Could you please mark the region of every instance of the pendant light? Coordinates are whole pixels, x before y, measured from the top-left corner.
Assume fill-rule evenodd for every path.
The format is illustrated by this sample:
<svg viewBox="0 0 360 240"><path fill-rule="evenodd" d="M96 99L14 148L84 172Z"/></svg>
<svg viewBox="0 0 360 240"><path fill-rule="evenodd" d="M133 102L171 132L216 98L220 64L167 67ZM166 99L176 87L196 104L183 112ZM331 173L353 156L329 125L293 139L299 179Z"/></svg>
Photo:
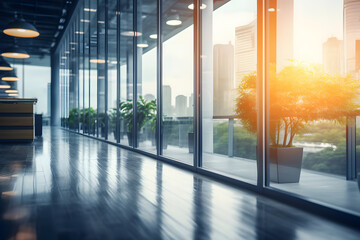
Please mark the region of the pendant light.
<svg viewBox="0 0 360 240"><path fill-rule="evenodd" d="M28 58L31 56L23 49L22 49L16 45L13 46L7 49L1 53L1 56L9 58L24 59Z"/></svg>
<svg viewBox="0 0 360 240"><path fill-rule="evenodd" d="M10 90L5 90L5 93L18 93L18 90L14 89L8 89Z"/></svg>
<svg viewBox="0 0 360 240"><path fill-rule="evenodd" d="M1 80L6 81L18 81L19 79L16 75L14 71L11 71L6 73L2 76Z"/></svg>
<svg viewBox="0 0 360 240"><path fill-rule="evenodd" d="M9 84L3 81L0 81L0 89L10 89L11 87Z"/></svg>
<svg viewBox="0 0 360 240"><path fill-rule="evenodd" d="M6 25L3 31L4 33L10 36L24 38L32 38L37 37L40 35L38 31L35 26L27 22L23 19L15 19L15 20L11 22Z"/></svg>
<svg viewBox="0 0 360 240"><path fill-rule="evenodd" d="M8 62L7 62L2 58L4 57L0 57L0 70L3 71L9 71L13 70L13 69Z"/></svg>

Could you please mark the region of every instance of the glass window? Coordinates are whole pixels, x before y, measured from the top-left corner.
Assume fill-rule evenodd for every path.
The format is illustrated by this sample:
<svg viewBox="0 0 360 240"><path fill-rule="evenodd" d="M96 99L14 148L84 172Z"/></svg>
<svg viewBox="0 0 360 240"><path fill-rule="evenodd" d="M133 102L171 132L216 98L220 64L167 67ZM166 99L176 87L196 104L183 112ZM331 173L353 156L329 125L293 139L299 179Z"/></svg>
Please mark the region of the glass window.
<svg viewBox="0 0 360 240"><path fill-rule="evenodd" d="M97 56L96 60L97 64L97 76L98 86L97 91L98 97L97 101L98 117L97 121L98 123L98 137L107 138L106 125L106 103L105 97L106 91L106 72L105 45L105 1L99 1L99 5L97 11Z"/></svg>
<svg viewBox="0 0 360 240"><path fill-rule="evenodd" d="M138 1L137 6L137 31L142 34L137 38L137 93L138 97L137 102L137 135L138 147L146 151L156 153L156 138L155 138L157 94L157 17L157 1Z"/></svg>
<svg viewBox="0 0 360 240"><path fill-rule="evenodd" d="M120 100L119 104L120 112L120 120L119 124L120 128L120 133L119 140L120 138L120 143L124 145L133 146L134 141L133 136L133 68L134 59L133 56L133 43L134 37L138 37L140 33L134 31L133 22L133 1L129 1L121 0L120 3L120 71Z"/></svg>
<svg viewBox="0 0 360 240"><path fill-rule="evenodd" d="M97 0L90 0L89 9L89 27L90 41L89 45L90 49L89 55L90 69L90 87L89 85L90 91L90 122L89 126L90 128L89 132L91 135L98 136L98 125L99 127L98 120L98 81L97 83L98 75L97 69L98 65L98 54L97 43L98 45L97 30Z"/></svg>
<svg viewBox="0 0 360 240"><path fill-rule="evenodd" d="M202 167L211 170L256 183L257 175L256 147L257 141L257 109L256 100L257 94L256 90L257 50L257 42L256 1L252 0L242 1L222 1L204 0L201 5L202 17L202 52L201 56L202 66L202 158Z"/></svg>
<svg viewBox="0 0 360 240"><path fill-rule="evenodd" d="M84 4L83 13L84 18L80 20L83 24L83 30L77 33L84 36L84 114L83 112L84 132L86 134L90 134L91 129L94 127L95 113L94 109L90 107L90 51L90 11L87 11L87 9L90 9L90 5L89 0L84 0Z"/></svg>
<svg viewBox="0 0 360 240"><path fill-rule="evenodd" d="M272 187L335 205L342 208L360 212L360 206L355 202L360 202L360 197L355 181L346 181L346 177L351 178L355 171L355 157L348 155L348 161L353 163L353 167L347 168L347 146L355 145L354 139L347 140L346 125L349 125L348 132L349 136L355 133L355 120L353 116L358 107L359 79L355 62L355 56L356 40L360 38L360 23L352 20L358 19L360 8L360 1L339 0L319 1L303 0L301 1L267 1L268 7L267 15L269 20L266 30L270 36L267 45L269 58L267 62L270 100L269 105L269 143L267 157L270 168L269 180ZM326 11L323 10L326 3Z"/></svg>
<svg viewBox="0 0 360 240"><path fill-rule="evenodd" d="M190 3L184 4L183 2L174 0L168 1L162 0L162 23L163 66L162 77L163 75L162 98L162 116L162 134L162 151L163 155L183 162L189 164L193 164L194 136L193 124L194 84L194 47L193 43L194 39L193 34L194 30L193 25L193 11L189 7Z"/></svg>
<svg viewBox="0 0 360 240"><path fill-rule="evenodd" d="M80 120L79 128L81 133L84 133L84 128L85 124L84 119L84 112L85 92L84 81L85 77L84 64L84 34L77 34L80 32L84 32L84 12L82 8L80 8L78 22L78 27L75 32L75 41L71 43L72 46L77 48L79 52L78 64L79 68L78 70L79 78L79 122Z"/></svg>
<svg viewBox="0 0 360 240"><path fill-rule="evenodd" d="M117 113L117 79L118 73L117 69L118 65L117 58L118 54L117 41L118 40L117 35L118 34L117 27L118 16L117 11L118 6L117 1L110 1L108 7L108 17L107 21L108 27L107 35L108 43L108 74L107 72L108 89L107 94L108 108L107 112L108 116L108 140L115 142L117 141L117 130L116 130L118 114Z"/></svg>

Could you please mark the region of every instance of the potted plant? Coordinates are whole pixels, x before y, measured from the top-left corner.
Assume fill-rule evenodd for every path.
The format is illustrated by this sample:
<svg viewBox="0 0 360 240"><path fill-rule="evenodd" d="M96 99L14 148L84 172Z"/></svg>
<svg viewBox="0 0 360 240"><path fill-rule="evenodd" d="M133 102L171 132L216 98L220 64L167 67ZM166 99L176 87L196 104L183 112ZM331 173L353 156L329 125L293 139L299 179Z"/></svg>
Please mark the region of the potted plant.
<svg viewBox="0 0 360 240"><path fill-rule="evenodd" d="M78 109L76 108L72 108L69 113L68 124L69 124L69 128L74 130L78 128L79 118L79 113L80 113Z"/></svg>
<svg viewBox="0 0 360 240"><path fill-rule="evenodd" d="M84 133L94 133L95 131L95 127L96 113L94 109L92 108L86 108L80 112L80 119L83 123L83 127Z"/></svg>
<svg viewBox="0 0 360 240"><path fill-rule="evenodd" d="M117 109L115 108L113 108L108 111L109 127L112 131L114 136L114 139L117 140L116 128L117 114Z"/></svg>
<svg viewBox="0 0 360 240"><path fill-rule="evenodd" d="M106 135L105 130L105 125L106 125L105 123L106 117L105 113L99 113L98 115L98 119L99 123L98 126L100 130L101 137L104 138L105 138Z"/></svg>
<svg viewBox="0 0 360 240"><path fill-rule="evenodd" d="M144 126L148 122L153 124L153 128L155 128L156 116L156 100L147 101L141 96L139 96L139 100L137 102L137 118L136 120L138 132L139 133L140 131ZM128 138L129 146L133 146L133 105L132 100L128 100L127 102L120 102L119 108L120 110L120 116L125 122L125 124L127 128L127 134Z"/></svg>
<svg viewBox="0 0 360 240"><path fill-rule="evenodd" d="M340 122L346 120L346 117L352 117L357 115L359 105L355 103L360 88L360 84L350 75L346 76L330 75L323 72L319 66L292 61L290 65L283 68L280 72L276 73L274 67L270 67L269 96L270 101L269 118L269 133L270 147L269 151L270 173L270 180L274 182L281 183L299 182L302 160L303 148L297 147L293 145L294 137L305 129L310 124L318 120L331 120ZM243 126L249 131L256 134L257 130L256 73L252 73L244 76L237 90L238 95L236 101L236 117L241 119Z"/></svg>

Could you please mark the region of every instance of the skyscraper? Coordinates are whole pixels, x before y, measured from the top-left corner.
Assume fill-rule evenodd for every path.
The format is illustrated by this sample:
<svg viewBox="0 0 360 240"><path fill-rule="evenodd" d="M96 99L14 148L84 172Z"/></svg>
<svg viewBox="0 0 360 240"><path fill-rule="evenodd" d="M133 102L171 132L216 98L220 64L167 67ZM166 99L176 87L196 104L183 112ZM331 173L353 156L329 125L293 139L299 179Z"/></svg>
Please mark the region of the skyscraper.
<svg viewBox="0 0 360 240"><path fill-rule="evenodd" d="M172 115L172 109L171 102L172 98L171 91L171 87L168 85L164 85L163 88L163 115L167 117L171 117Z"/></svg>
<svg viewBox="0 0 360 240"><path fill-rule="evenodd" d="M234 100L233 96L234 88L234 48L230 41L229 44L218 44L214 45L213 54L213 88L214 94L213 101L214 113L213 111L214 116L227 116L232 114L234 107Z"/></svg>
<svg viewBox="0 0 360 240"><path fill-rule="evenodd" d="M344 12L343 16L344 20L344 43L345 63L345 67L346 73L351 74L356 73L356 41L360 39L360 1L356 0L344 0Z"/></svg>
<svg viewBox="0 0 360 240"><path fill-rule="evenodd" d="M276 12L277 16L276 25L276 63L277 71L280 71L284 67L290 65L290 61L288 61L293 59L294 45L294 0L277 0L277 8Z"/></svg>
<svg viewBox="0 0 360 240"><path fill-rule="evenodd" d="M145 94L144 99L144 100L149 101L155 100L156 99L154 95L152 94Z"/></svg>
<svg viewBox="0 0 360 240"><path fill-rule="evenodd" d="M192 93L189 97L189 101L187 111L187 116L191 116L193 115L194 107L194 94Z"/></svg>
<svg viewBox="0 0 360 240"><path fill-rule="evenodd" d="M323 43L323 66L324 72L331 74L343 74L344 72L344 54L343 41L339 40L335 37L330 37L332 38L327 39L327 41Z"/></svg>
<svg viewBox="0 0 360 240"><path fill-rule="evenodd" d="M257 46L256 42L257 38L256 26L256 22L255 20L250 23L246 25L237 27L235 29L235 72L236 76L235 87L237 87L244 76L252 72L256 71L257 61Z"/></svg>
<svg viewBox="0 0 360 240"><path fill-rule="evenodd" d="M176 117L183 117L187 115L187 100L186 96L182 95L177 95L175 99L175 111Z"/></svg>

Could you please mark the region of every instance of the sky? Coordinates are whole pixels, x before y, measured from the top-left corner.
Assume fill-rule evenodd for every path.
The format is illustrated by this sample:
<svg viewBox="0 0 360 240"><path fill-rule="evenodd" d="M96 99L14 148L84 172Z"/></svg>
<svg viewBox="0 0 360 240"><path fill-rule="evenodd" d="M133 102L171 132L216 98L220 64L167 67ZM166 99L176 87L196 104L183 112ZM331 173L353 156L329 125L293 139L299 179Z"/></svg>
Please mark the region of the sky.
<svg viewBox="0 0 360 240"><path fill-rule="evenodd" d="M47 101L48 93L48 83L50 83L51 75L51 71L50 67L29 65L25 65L25 70L23 75L22 69L22 65L14 65L19 79L18 83L19 97L32 98L37 98L38 100L35 109L36 113L41 113L48 116L48 99ZM22 97L23 85L23 78L25 83L25 95Z"/></svg>
<svg viewBox="0 0 360 240"><path fill-rule="evenodd" d="M294 0L294 58L313 63L322 63L322 44L328 38L334 36L342 40L343 18L343 0ZM163 43L163 59L164 63L163 72L163 79L164 85L170 85L172 89L172 105L175 105L175 97L178 95L190 96L193 89L193 29L192 26ZM256 18L256 0L232 0L213 12L213 34L212 39L206 38L207 42L213 40L213 44L226 44L230 41L234 46L235 42L235 27L248 24ZM156 59L155 50L154 49L143 55L143 95L149 93L156 95L156 70L151 63ZM204 21L204 25L210 21Z"/></svg>

